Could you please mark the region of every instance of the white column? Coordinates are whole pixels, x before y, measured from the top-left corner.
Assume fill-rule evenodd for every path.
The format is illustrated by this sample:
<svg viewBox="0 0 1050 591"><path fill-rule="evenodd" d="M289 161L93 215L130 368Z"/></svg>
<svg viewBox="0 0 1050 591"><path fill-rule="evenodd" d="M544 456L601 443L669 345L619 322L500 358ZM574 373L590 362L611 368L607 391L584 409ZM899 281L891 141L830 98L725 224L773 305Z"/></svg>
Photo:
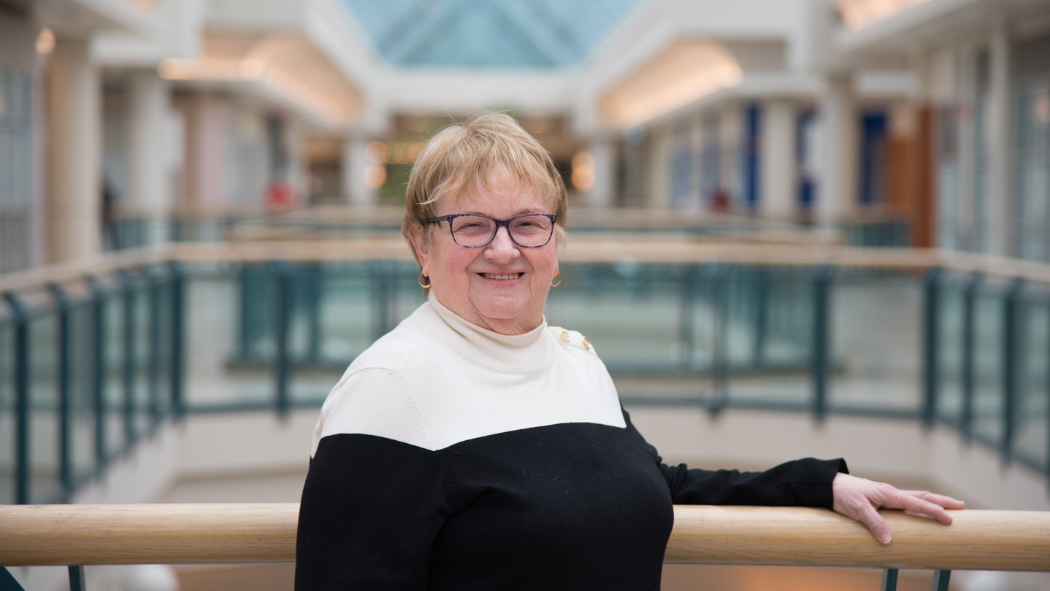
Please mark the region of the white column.
<svg viewBox="0 0 1050 591"><path fill-rule="evenodd" d="M615 148L610 140L597 140L591 142L587 149L593 160L593 167L594 181L590 189L583 194L584 202L588 207L607 208L613 204L615 187Z"/></svg>
<svg viewBox="0 0 1050 591"><path fill-rule="evenodd" d="M227 147L230 118L228 105L224 99L212 96L205 92L198 92L188 99L185 113L186 123L185 201L198 204L206 203L221 204L227 202L226 185L227 174L236 174L233 170L227 172Z"/></svg>
<svg viewBox="0 0 1050 591"><path fill-rule="evenodd" d="M985 215L974 211L974 182L976 158L974 111L976 95L976 79L977 71L976 48L971 45L965 45L959 49L958 57L957 118L957 188L955 208L956 214L956 246L963 250L972 250L977 248L975 233L976 222L975 215Z"/></svg>
<svg viewBox="0 0 1050 591"><path fill-rule="evenodd" d="M821 112L823 137L821 144L824 151L816 207L818 220L824 224L832 224L849 217L855 212L857 197L857 172L859 153L855 99L851 78L846 75L827 78L821 105Z"/></svg>
<svg viewBox="0 0 1050 591"><path fill-rule="evenodd" d="M761 168L760 190L761 200L759 207L761 215L766 218L783 219L793 219L795 212L795 192L797 183L796 158L796 108L791 102L783 100L770 100L763 105L763 109L760 148Z"/></svg>
<svg viewBox="0 0 1050 591"><path fill-rule="evenodd" d="M370 161L367 147L370 140L358 137L345 140L343 148L342 165L343 189L344 195L348 203L355 206L370 206L375 204L377 199L377 190L366 183L366 176L369 166L376 164Z"/></svg>
<svg viewBox="0 0 1050 591"><path fill-rule="evenodd" d="M147 243L154 244L168 241L166 220L171 200L170 191L171 179L167 165L169 159L165 149L172 138L167 137L170 91L168 84L153 71L132 72L129 83L128 189L126 199L143 211L148 222Z"/></svg>
<svg viewBox="0 0 1050 591"><path fill-rule="evenodd" d="M645 201L643 207L659 209L669 209L671 205L671 178L672 132L668 126L662 126L651 129L649 137L650 145Z"/></svg>
<svg viewBox="0 0 1050 591"><path fill-rule="evenodd" d="M994 27L989 47L990 84L987 107L987 150L989 161L987 212L990 254L1009 256L1015 254L1014 233L1014 196L1012 190L1012 160L1010 73L1010 42L1007 29L1003 22Z"/></svg>
<svg viewBox="0 0 1050 591"><path fill-rule="evenodd" d="M48 174L46 179L48 199L47 219L48 239L48 262L60 262L89 257L101 251L101 135L100 128L101 116L99 75L96 67L89 61L88 41L64 39L57 42L50 59L49 69L47 145Z"/></svg>

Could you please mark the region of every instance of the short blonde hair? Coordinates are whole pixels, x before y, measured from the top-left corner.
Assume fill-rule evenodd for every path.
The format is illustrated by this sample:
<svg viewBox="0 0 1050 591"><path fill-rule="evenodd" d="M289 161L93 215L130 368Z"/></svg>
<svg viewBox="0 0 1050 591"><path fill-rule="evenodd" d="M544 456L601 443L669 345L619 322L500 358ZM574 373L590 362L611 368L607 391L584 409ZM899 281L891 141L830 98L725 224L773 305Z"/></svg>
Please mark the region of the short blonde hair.
<svg viewBox="0 0 1050 591"><path fill-rule="evenodd" d="M409 177L402 231L411 246L409 232L413 226L423 228L425 237L429 236L427 218L436 217L437 202L448 195L470 194L482 187L493 189L489 186L491 174L499 169L517 179L522 186L536 191L545 197L550 210L558 217L556 223L560 228L559 234L564 231L567 217L567 197L565 185L548 152L511 117L502 113L487 113L462 123L449 126L431 138L420 152Z"/></svg>

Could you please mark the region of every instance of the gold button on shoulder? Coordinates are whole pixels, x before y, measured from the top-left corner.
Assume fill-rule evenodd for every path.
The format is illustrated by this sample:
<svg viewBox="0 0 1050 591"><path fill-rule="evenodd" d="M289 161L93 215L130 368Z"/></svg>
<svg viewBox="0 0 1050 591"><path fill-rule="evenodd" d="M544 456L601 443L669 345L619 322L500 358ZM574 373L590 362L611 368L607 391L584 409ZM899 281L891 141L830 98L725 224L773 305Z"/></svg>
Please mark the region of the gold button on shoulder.
<svg viewBox="0 0 1050 591"><path fill-rule="evenodd" d="M589 350L591 347L591 346L587 338L583 338L582 343L585 348Z"/></svg>
<svg viewBox="0 0 1050 591"><path fill-rule="evenodd" d="M563 341L568 342L571 340L571 336L569 332L564 330L560 333L560 337Z"/></svg>

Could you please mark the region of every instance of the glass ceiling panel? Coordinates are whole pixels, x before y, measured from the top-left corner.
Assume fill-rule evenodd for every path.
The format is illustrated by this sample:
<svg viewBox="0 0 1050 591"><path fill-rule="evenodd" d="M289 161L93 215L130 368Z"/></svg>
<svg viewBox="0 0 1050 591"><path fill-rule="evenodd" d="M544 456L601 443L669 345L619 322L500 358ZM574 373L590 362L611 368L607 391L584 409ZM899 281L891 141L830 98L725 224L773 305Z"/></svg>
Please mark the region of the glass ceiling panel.
<svg viewBox="0 0 1050 591"><path fill-rule="evenodd" d="M380 54L392 65L413 67L500 68L562 68L577 65L593 47L635 8L641 0L344 0L368 34Z"/></svg>

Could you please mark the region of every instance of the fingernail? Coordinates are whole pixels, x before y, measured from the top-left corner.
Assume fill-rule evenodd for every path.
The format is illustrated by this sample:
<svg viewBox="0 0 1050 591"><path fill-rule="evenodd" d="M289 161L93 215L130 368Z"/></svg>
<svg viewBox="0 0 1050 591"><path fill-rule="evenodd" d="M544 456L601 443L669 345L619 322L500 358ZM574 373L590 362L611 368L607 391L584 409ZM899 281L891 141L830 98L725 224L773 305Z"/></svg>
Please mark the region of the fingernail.
<svg viewBox="0 0 1050 591"><path fill-rule="evenodd" d="M889 544L891 540L892 539L890 534L885 534L881 536L880 535L879 541L880 543L885 544Z"/></svg>

